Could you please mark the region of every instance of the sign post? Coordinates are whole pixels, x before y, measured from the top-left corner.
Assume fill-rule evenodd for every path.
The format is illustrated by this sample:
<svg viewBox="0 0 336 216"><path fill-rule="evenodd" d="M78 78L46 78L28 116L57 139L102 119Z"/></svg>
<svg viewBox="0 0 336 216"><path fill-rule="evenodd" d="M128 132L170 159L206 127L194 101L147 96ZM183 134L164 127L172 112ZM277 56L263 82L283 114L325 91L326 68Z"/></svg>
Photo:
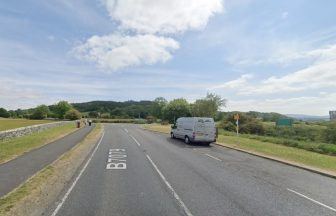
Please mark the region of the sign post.
<svg viewBox="0 0 336 216"><path fill-rule="evenodd" d="M234 116L234 120L236 120L236 131L238 137L239 134L239 121L240 117L239 114L235 114Z"/></svg>

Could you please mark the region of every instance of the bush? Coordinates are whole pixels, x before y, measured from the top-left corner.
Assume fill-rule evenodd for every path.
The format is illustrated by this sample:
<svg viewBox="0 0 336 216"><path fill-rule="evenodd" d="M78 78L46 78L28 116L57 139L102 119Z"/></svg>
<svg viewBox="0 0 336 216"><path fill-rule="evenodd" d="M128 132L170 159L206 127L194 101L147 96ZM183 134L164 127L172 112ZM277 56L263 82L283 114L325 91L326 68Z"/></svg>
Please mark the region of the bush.
<svg viewBox="0 0 336 216"><path fill-rule="evenodd" d="M146 117L146 120L148 124L150 124L156 122L156 118L153 116L150 115Z"/></svg>
<svg viewBox="0 0 336 216"><path fill-rule="evenodd" d="M239 131L241 133L255 134L259 135L263 135L264 133L264 128L261 122L256 120L253 120L241 125Z"/></svg>
<svg viewBox="0 0 336 216"><path fill-rule="evenodd" d="M80 119L82 115L81 114L78 110L74 109L70 109L70 110L66 112L65 117L67 119L71 120L75 120Z"/></svg>
<svg viewBox="0 0 336 216"><path fill-rule="evenodd" d="M325 142L336 144L336 124L331 124L329 125L328 125L326 130L324 132Z"/></svg>
<svg viewBox="0 0 336 216"><path fill-rule="evenodd" d="M4 108L0 108L0 117L7 118L11 117L10 116L10 113L5 109Z"/></svg>
<svg viewBox="0 0 336 216"><path fill-rule="evenodd" d="M255 134L262 135L266 132L261 122L255 118L252 117L242 113L240 113L239 126L239 131L240 133L249 134ZM232 113L227 116L225 120L220 123L220 127L228 131L236 132L236 120L234 120L234 113Z"/></svg>
<svg viewBox="0 0 336 216"><path fill-rule="evenodd" d="M109 119L110 118L110 114L108 113L103 113L103 115L102 113L100 117L104 119Z"/></svg>
<svg viewBox="0 0 336 216"><path fill-rule="evenodd" d="M219 126L219 127L224 129L225 130L235 132L236 130L236 125L231 122L222 121Z"/></svg>

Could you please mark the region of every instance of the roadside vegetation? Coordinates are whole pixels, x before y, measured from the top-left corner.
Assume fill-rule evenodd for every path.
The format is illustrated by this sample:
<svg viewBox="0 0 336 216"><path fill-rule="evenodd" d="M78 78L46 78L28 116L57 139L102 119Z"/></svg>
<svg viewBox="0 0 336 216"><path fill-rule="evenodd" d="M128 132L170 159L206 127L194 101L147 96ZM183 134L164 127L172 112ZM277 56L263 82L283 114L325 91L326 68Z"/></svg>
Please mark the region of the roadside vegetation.
<svg viewBox="0 0 336 216"><path fill-rule="evenodd" d="M7 140L0 141L0 164L6 162L19 156L33 149L40 147L44 145L60 138L76 130L75 123L70 123L65 125L48 129L39 133L35 133L28 135Z"/></svg>
<svg viewBox="0 0 336 216"><path fill-rule="evenodd" d="M99 139L102 133L102 126L98 123L97 126L88 134L84 140L69 151L65 153L58 159L50 165L46 167L13 191L3 197L0 198L0 215L8 216L17 215L41 215L50 204L53 203L63 188L65 184L69 182L81 164L82 164L86 157L91 151Z"/></svg>
<svg viewBox="0 0 336 216"><path fill-rule="evenodd" d="M49 119L63 119L74 120L82 118L82 114L70 104L66 101L61 101L56 104L48 106L46 105L40 105L34 108L22 110L23 109L11 110L7 111L6 109L2 108L0 108L0 117L4 118L23 119L37 119L39 120L48 118Z"/></svg>
<svg viewBox="0 0 336 216"><path fill-rule="evenodd" d="M29 126L34 125L48 123L53 122L55 121L49 120L36 120L20 119L16 119L0 118L0 131L8 130L16 128Z"/></svg>
<svg viewBox="0 0 336 216"><path fill-rule="evenodd" d="M262 136L242 135L237 136L235 133L225 131L222 129L219 130L218 143L222 144L225 146L231 147L255 153L276 158L284 161L293 162L298 164L315 168L336 173L336 157L328 155L312 152L310 148L319 148L318 146L322 144L301 142L302 148L288 146L276 141L276 140L271 138L269 139ZM170 134L170 125L152 124L147 124L142 127L148 130L160 132ZM330 144L329 147L334 148L336 145Z"/></svg>

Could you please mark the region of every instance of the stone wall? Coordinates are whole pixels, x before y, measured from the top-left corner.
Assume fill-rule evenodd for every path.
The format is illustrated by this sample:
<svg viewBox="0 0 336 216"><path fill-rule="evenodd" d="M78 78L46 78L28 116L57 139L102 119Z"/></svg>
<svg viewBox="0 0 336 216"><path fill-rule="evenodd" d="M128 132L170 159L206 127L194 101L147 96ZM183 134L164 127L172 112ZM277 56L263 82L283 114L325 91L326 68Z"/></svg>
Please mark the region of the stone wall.
<svg viewBox="0 0 336 216"><path fill-rule="evenodd" d="M43 124L35 125L24 127L8 130L4 131L0 131L0 141L9 139L22 136L31 134L36 132L40 132L47 129L71 123L74 124L74 122L70 121L61 121L59 122L55 122Z"/></svg>

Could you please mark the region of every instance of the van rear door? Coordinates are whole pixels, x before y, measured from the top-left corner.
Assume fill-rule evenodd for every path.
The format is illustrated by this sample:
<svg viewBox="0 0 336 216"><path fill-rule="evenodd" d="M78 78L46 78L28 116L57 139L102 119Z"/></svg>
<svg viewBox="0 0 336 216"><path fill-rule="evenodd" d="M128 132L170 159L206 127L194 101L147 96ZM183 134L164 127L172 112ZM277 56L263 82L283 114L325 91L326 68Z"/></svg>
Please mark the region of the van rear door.
<svg viewBox="0 0 336 216"><path fill-rule="evenodd" d="M208 140L215 140L216 132L216 130L214 122L212 119L205 119L204 122L204 126L205 138Z"/></svg>

